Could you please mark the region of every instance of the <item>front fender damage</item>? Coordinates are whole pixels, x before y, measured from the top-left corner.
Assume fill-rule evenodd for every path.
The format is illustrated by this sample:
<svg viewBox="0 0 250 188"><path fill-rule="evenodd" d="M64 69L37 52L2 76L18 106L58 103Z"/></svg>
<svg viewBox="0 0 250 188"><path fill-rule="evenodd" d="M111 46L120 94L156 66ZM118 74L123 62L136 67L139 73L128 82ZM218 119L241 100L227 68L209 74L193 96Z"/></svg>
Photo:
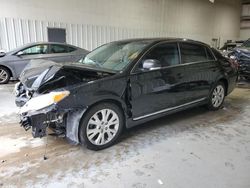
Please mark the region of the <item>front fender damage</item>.
<svg viewBox="0 0 250 188"><path fill-rule="evenodd" d="M78 144L79 142L78 132L79 130L79 126L81 119L87 108L86 108L82 110L79 109L74 111L70 111L67 115L66 132L66 138L69 139L72 144Z"/></svg>

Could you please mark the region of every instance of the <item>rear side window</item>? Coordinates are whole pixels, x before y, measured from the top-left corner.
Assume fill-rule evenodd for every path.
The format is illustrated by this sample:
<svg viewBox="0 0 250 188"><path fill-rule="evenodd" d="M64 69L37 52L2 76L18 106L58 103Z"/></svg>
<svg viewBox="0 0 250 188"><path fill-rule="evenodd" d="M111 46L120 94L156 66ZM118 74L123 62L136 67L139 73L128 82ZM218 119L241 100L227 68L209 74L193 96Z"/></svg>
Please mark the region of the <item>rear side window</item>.
<svg viewBox="0 0 250 188"><path fill-rule="evenodd" d="M211 47L212 51L217 59L223 59L224 58L220 52L213 48L212 49Z"/></svg>
<svg viewBox="0 0 250 188"><path fill-rule="evenodd" d="M160 61L162 67L165 67L179 64L179 58L178 47L177 43L163 43L165 44L160 44L151 50L143 59L155 59L159 61Z"/></svg>
<svg viewBox="0 0 250 188"><path fill-rule="evenodd" d="M207 54L206 50L204 46L195 44L187 43L180 43L181 56L182 62L183 63L187 63L198 62L207 61Z"/></svg>
<svg viewBox="0 0 250 188"><path fill-rule="evenodd" d="M51 53L68 53L68 46L60 45L54 45L54 44L49 47L51 47L50 50Z"/></svg>
<svg viewBox="0 0 250 188"><path fill-rule="evenodd" d="M206 48L207 58L209 60L215 60L215 58L212 53L210 49L206 47L205 50Z"/></svg>
<svg viewBox="0 0 250 188"><path fill-rule="evenodd" d="M72 52L76 50L76 48L70 47L68 47L68 52Z"/></svg>

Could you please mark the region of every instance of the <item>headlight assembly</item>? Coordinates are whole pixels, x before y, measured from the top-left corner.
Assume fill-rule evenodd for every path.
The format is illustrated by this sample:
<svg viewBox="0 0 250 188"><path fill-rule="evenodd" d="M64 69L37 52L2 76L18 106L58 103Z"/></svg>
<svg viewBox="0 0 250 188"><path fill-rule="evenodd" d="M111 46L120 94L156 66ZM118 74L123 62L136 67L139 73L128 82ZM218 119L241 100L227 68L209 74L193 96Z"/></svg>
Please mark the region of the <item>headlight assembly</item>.
<svg viewBox="0 0 250 188"><path fill-rule="evenodd" d="M33 111L40 110L53 104L55 104L61 101L71 93L68 91L61 91L59 92L49 92L51 93L41 95L30 99L20 110L20 114L25 113L31 111Z"/></svg>

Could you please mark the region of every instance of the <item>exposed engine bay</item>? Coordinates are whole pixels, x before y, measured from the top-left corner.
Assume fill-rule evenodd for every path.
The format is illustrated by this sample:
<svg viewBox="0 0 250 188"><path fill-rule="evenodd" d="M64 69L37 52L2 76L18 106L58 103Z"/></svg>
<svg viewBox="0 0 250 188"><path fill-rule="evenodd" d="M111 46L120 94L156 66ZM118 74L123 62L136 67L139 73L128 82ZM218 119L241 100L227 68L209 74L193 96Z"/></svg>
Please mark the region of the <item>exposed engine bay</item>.
<svg viewBox="0 0 250 188"><path fill-rule="evenodd" d="M65 64L60 64L52 62L49 62L50 66L44 70L44 64L39 73L40 67L29 69L25 69L20 78L20 82L15 85L16 105L20 107L24 105L28 100L34 96L47 93L51 91L82 83L87 83L113 74L111 73L83 68L82 66L77 63Z"/></svg>

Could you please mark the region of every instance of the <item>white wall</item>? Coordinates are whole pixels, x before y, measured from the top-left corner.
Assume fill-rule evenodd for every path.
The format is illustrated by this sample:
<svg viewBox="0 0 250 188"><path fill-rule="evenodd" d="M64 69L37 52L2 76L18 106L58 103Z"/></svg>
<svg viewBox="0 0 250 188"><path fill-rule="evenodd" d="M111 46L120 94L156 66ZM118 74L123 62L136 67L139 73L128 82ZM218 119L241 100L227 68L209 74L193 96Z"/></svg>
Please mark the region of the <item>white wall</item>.
<svg viewBox="0 0 250 188"><path fill-rule="evenodd" d="M223 41L230 39L238 39L239 35L240 15L240 0L215 0L214 5L207 0L110 0L45 0L41 1L29 0L1 0L0 23L0 48L11 49L24 43L36 41L47 40L47 26L52 27L61 27L67 29L67 42L90 50L103 43L124 38L143 37L185 37L203 41L210 44L212 38L219 38Z"/></svg>
<svg viewBox="0 0 250 188"><path fill-rule="evenodd" d="M240 35L240 39L245 40L250 38L250 21L248 20L242 20L241 25ZM242 7L242 9L241 16L246 17L250 17L250 4L244 4Z"/></svg>
<svg viewBox="0 0 250 188"><path fill-rule="evenodd" d="M240 39L242 40L246 40L250 38L250 29L241 29L240 32Z"/></svg>

